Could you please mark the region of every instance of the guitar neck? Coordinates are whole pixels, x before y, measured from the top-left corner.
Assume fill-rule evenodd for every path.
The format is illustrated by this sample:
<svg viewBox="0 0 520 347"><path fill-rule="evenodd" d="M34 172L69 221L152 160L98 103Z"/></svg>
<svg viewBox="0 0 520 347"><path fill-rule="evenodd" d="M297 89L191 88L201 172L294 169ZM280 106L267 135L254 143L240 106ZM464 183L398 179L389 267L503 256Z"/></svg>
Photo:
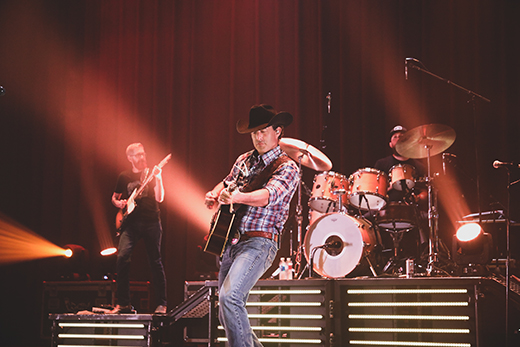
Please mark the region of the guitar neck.
<svg viewBox="0 0 520 347"><path fill-rule="evenodd" d="M153 171L154 173L155 169L155 168L162 169L163 166L170 160L171 156L171 154L169 154L157 165L156 165L150 174L146 178L144 182L141 185L136 192L135 197L139 196L143 191L145 187L149 184L154 177Z"/></svg>

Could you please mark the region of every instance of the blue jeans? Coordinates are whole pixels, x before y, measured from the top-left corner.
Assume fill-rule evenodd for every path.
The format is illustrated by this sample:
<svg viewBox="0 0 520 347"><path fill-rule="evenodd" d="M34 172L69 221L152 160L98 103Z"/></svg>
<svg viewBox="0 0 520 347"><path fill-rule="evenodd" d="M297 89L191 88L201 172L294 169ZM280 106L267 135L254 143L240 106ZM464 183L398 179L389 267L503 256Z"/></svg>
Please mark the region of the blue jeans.
<svg viewBox="0 0 520 347"><path fill-rule="evenodd" d="M249 295L249 292L271 265L275 258L278 248L277 243L273 240L261 237L254 237L238 243L234 245L228 245L223 255L219 275L219 318L222 325L224 326L229 346L234 347L240 346L243 347L262 346L258 339L252 330L247 315L247 311L245 305Z"/></svg>
<svg viewBox="0 0 520 347"><path fill-rule="evenodd" d="M121 233L119 243L116 267L117 275L117 300L119 305L130 305L130 292L129 279L131 256L134 248L138 241L142 238L144 241L152 276L152 281L156 300L158 305L167 305L166 294L166 280L160 251L161 247L162 233L162 227L160 221L149 222L135 221L129 221L125 230Z"/></svg>

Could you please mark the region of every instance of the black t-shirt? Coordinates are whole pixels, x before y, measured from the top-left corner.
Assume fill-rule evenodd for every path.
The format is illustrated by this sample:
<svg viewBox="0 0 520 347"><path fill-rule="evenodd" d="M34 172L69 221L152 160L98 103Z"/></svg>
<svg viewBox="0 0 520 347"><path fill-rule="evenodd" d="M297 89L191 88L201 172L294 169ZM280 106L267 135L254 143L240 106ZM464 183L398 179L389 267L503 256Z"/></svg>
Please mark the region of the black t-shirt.
<svg viewBox="0 0 520 347"><path fill-rule="evenodd" d="M152 179L144 189L141 195L136 198L136 209L128 216L128 221L139 219L145 221L154 221L159 219L159 206L155 198L155 194L154 190L155 184L155 179ZM141 183L141 172L135 173L131 170L128 170L121 173L119 176L116 184L115 193L122 194L121 199L126 199L131 195L134 190L139 188Z"/></svg>
<svg viewBox="0 0 520 347"><path fill-rule="evenodd" d="M420 177L424 177L425 172L425 168L423 164L419 161L414 159L409 159L405 161L401 161L397 159L392 155L391 155L384 158L377 160L374 166L375 169L382 171L389 175L391 170L395 165L402 164L407 164L413 166L415 169L415 180ZM392 189L388 191L389 201L403 201L405 194L405 192Z"/></svg>

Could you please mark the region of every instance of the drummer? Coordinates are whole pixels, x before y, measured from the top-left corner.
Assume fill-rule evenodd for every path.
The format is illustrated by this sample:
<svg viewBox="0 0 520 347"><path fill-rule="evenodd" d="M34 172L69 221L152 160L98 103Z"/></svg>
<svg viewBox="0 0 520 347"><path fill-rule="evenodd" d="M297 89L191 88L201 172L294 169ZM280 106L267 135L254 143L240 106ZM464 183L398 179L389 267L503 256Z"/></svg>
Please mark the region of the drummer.
<svg viewBox="0 0 520 347"><path fill-rule="evenodd" d="M415 209L419 224L418 231L418 244L416 244L415 237L409 237L401 243L402 250L408 250L409 254L400 254L403 256L413 255L420 256L422 249L421 245L425 245L428 239L428 221L426 212L427 194L427 190L423 187L419 188L416 183L413 191L404 189L400 191L395 189L390 186L388 190L388 202L404 202L408 204L414 204L420 208ZM415 179L423 177L426 171L425 167L420 161L402 156L396 150L396 144L407 129L400 125L396 125L390 132L390 137L389 146L392 150L392 154L384 158L378 160L375 164L374 168L389 174L394 166L401 164L407 164L415 167ZM382 233L383 245L390 246L392 243L384 236L388 233ZM417 253L413 252L414 247L411 245L418 245Z"/></svg>
<svg viewBox="0 0 520 347"><path fill-rule="evenodd" d="M425 172L425 168L423 164L417 160L404 157L396 151L396 145L400 138L407 130L407 129L400 125L396 125L390 132L389 137L390 137L389 146L392 150L392 154L376 161L374 168L384 172L390 174L392 168L399 164L405 164L413 166L415 169L415 180L419 177L423 177ZM389 202L394 201L416 202L417 199L422 201L426 199L426 191L416 195L412 195L412 192L405 189L399 191L389 186L388 193Z"/></svg>

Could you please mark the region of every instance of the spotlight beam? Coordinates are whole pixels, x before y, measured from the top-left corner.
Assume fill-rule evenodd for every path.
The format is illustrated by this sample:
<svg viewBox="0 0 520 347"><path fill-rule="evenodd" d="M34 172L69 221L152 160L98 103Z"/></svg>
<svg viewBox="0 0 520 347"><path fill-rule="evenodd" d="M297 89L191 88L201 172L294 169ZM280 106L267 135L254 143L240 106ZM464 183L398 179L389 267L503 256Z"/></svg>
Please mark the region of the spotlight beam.
<svg viewBox="0 0 520 347"><path fill-rule="evenodd" d="M32 231L19 225L0 213L0 265L3 265L45 258L60 256L65 256L66 250L54 244Z"/></svg>

